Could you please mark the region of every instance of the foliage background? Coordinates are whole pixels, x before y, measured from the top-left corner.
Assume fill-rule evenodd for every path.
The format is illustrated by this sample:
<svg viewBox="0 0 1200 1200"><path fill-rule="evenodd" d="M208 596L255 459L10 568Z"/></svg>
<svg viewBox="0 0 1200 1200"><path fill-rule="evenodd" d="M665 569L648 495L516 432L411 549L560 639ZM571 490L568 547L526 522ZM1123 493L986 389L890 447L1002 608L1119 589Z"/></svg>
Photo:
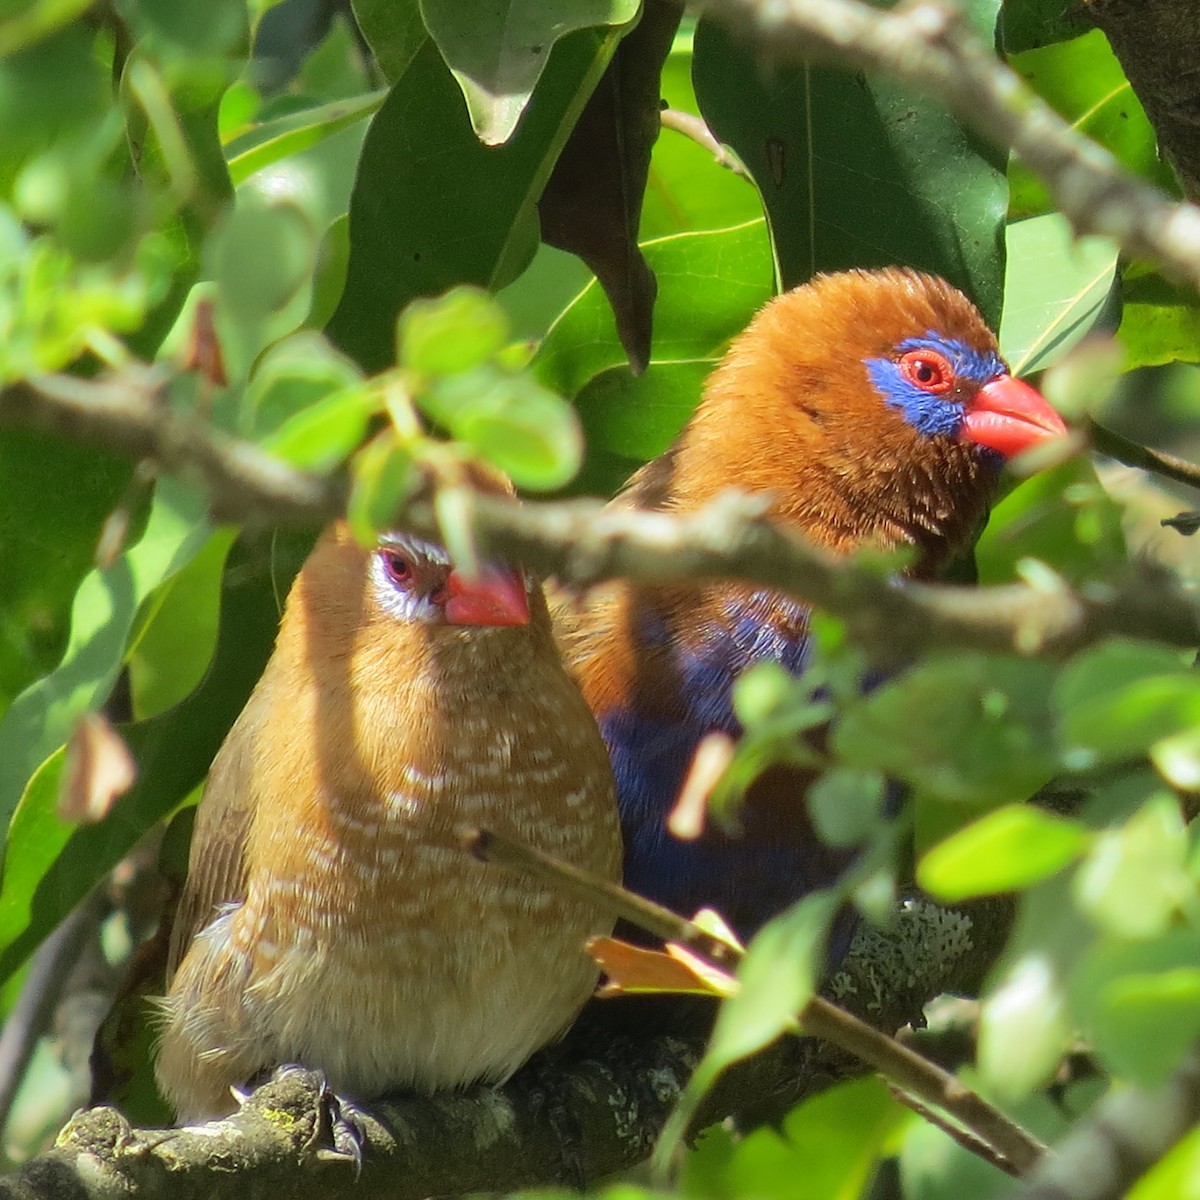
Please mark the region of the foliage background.
<svg viewBox="0 0 1200 1200"><path fill-rule="evenodd" d="M927 99L879 74L769 62L718 24L654 3L640 19L633 0L492 4L445 0L358 0L352 10L288 3L35 0L0 11L0 386L0 557L0 816L9 829L0 897L0 978L7 1012L16 1002L36 947L99 885L90 978L67 989L95 1006L151 919L135 902L159 825L194 801L208 763L268 655L281 599L314 531L221 524L221 507L187 473L160 471L104 446L24 427L13 388L52 377L153 387L154 400L319 473L348 473L350 516L363 530L387 522L421 469L447 480L468 451L499 461L528 493L609 495L637 464L665 449L725 345L769 295L819 271L902 262L943 274L969 292L994 323L1015 373L1036 373L1068 416L1186 456L1198 452L1200 308L1194 295L1099 237L1075 238L1043 181ZM946 646L867 697L838 697L825 783L810 800L827 835L865 845L871 866L852 881L862 908L883 915L906 871L873 798L881 772L912 784L918 880L938 900L1021 892L1016 929L969 1017L978 1039L961 1072L1048 1139L1060 1137L1109 1086L1163 1082L1200 1035L1200 855L1186 818L1200 778L1200 701L1189 652L1130 639L1094 645L1065 662ZM903 1109L872 1079L840 1085L744 1140L714 1129L685 1158L673 1186L702 1195L984 1197L1004 1191L1006 1178ZM1150 559L1194 584L1192 545L1157 523L1191 502L1183 489L1082 452L1028 479L1011 476L976 554L981 583L1068 581L1100 588ZM1065 118L1137 174L1177 195L1149 122L1102 34L1043 0L968 0L968 22ZM65 744L84 714L108 706L137 762L137 781L94 821L62 802ZM43 1037L8 1126L6 1152L31 1154L80 1099L78 1067L58 1061L79 1030ZM1139 1200L1200 1188L1200 1137L1190 1135L1136 1186ZM670 110L701 117L745 165L742 175L673 127L655 139L660 93ZM809 692L775 683L767 704L746 701L751 732L808 704ZM1050 778L1066 779L1085 799L1059 814L1023 804ZM821 639L829 679L855 657L831 619ZM784 1014L743 1017L741 1045L767 1042ZM187 828L178 826L162 846L167 875L180 868ZM154 1118L154 1100L136 1085L124 1097L133 1115ZM1111 336L1120 356L1078 348L1087 333ZM401 309L468 283L494 295L458 291L439 304ZM782 957L768 971L768 988L802 965ZM442 513L449 539L467 537L450 502Z"/></svg>

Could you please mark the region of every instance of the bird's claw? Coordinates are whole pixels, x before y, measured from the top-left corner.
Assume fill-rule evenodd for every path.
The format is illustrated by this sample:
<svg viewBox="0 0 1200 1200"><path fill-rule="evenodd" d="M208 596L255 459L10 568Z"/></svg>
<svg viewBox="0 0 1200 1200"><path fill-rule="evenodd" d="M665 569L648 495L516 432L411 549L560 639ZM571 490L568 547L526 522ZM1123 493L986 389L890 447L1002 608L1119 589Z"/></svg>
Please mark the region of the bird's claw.
<svg viewBox="0 0 1200 1200"><path fill-rule="evenodd" d="M351 1161L356 1179L361 1175L368 1138L366 1123L360 1109L351 1101L335 1092L321 1074L319 1091L317 1137L320 1141L332 1145L332 1151L326 1151L327 1156Z"/></svg>

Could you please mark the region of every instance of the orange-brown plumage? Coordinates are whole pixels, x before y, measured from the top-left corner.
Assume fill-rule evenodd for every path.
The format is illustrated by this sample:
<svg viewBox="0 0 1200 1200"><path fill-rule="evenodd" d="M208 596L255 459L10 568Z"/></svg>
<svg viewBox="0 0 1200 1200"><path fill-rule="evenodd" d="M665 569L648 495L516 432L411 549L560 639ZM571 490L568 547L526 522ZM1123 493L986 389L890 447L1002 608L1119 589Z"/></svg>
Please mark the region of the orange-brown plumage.
<svg viewBox="0 0 1200 1200"><path fill-rule="evenodd" d="M458 846L455 831L463 822L486 825L612 879L619 873L620 845L609 764L589 711L560 663L540 586L509 570L481 601L481 589L462 588L441 549L400 537L366 551L338 523L323 536L292 587L273 657L214 763L195 827L188 880L177 918L157 1073L164 1092L185 1121L214 1116L233 1107L230 1089L267 1067L291 1061L322 1069L333 1087L361 1100L396 1086L431 1090L505 1076L564 1029L593 988L596 973L581 944L610 924L596 911L496 866L476 862ZM407 591L397 601L398 562L411 560Z"/></svg>
<svg viewBox="0 0 1200 1200"><path fill-rule="evenodd" d="M1063 431L1062 422L1031 389L1008 376L991 332L969 300L945 281L904 269L825 275L770 302L737 338L706 384L701 403L670 449L636 473L614 505L689 513L730 487L771 495L771 514L829 551L913 547L911 575L926 577L968 544L984 518L1003 457ZM751 788L743 807L740 839L710 828L698 843L679 843L663 828L697 744L708 732L740 733L729 696L734 677L753 663L772 661L799 675L807 663L807 608L768 590L712 581L687 586L608 585L591 593L581 613L565 605L556 615L560 639L614 758L626 850L626 884L688 913L705 904L720 907L744 935L797 897L832 880L846 858L819 845L803 811L806 773L776 767Z"/></svg>

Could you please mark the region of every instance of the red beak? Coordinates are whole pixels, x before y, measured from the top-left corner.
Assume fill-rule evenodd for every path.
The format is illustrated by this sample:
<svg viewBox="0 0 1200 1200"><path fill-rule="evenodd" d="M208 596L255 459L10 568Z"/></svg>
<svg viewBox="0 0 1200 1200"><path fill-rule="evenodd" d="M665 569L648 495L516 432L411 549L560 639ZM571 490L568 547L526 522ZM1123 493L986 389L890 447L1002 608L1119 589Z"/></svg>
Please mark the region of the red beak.
<svg viewBox="0 0 1200 1200"><path fill-rule="evenodd" d="M997 451L1008 458L1049 440L1067 435L1067 429L1060 416L1035 389L1018 379L1003 374L983 386L968 404L960 437Z"/></svg>
<svg viewBox="0 0 1200 1200"><path fill-rule="evenodd" d="M468 582L456 569L450 573L447 582L449 597L444 607L446 622L456 625L497 626L525 625L530 618L525 582L520 573L508 567L485 566L478 577Z"/></svg>

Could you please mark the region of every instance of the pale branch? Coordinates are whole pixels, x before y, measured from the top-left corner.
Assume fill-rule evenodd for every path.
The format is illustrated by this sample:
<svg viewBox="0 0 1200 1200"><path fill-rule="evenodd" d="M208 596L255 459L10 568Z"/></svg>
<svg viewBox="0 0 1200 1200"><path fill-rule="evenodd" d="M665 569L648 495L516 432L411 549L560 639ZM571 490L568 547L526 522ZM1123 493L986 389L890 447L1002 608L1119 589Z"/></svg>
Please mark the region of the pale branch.
<svg viewBox="0 0 1200 1200"><path fill-rule="evenodd" d="M1114 1089L1060 1142L1025 1182L1008 1193L1008 1200L1114 1200L1127 1195L1134 1182L1200 1121L1200 1051L1193 1049L1166 1082L1159 1087L1129 1086Z"/></svg>
<svg viewBox="0 0 1200 1200"><path fill-rule="evenodd" d="M583 1023L563 1043L549 1049L503 1087L482 1086L431 1096L396 1096L374 1102L362 1114L365 1147L362 1177L355 1181L353 1163L333 1153L319 1102L319 1080L310 1072L289 1069L257 1089L238 1112L226 1120L175 1130L135 1129L112 1108L98 1108L78 1114L60 1135L54 1148L0 1181L0 1200L242 1200L249 1195L285 1195L301 1200L354 1195L359 1200L417 1200L422 1196L507 1191L557 1183L592 1182L644 1160L701 1056L701 1043L672 1037L626 1037L613 1033L611 1022ZM888 930L861 931L834 983L842 1004L881 1029L892 1030L917 1019L930 995L972 986L978 957L991 958L1004 938L1008 923L985 911L968 915L909 901ZM737 1112L775 1120L796 1102L864 1069L836 1047L811 1039L785 1039L725 1073L696 1121L697 1130ZM947 918L952 918L956 936L947 937Z"/></svg>
<svg viewBox="0 0 1200 1200"><path fill-rule="evenodd" d="M1067 654L1108 635L1141 637L1181 646L1200 644L1200 611L1183 589L1165 572L1141 565L1123 579L1077 588L1048 575L1026 584L971 588L896 582L871 569L826 554L764 518L765 501L731 491L692 515L607 510L597 501L522 504L476 495L469 504L474 530L490 548L576 587L619 577L652 584L702 579L736 579L786 592L844 619L863 648L879 661L905 661L928 649L956 646L1002 652ZM344 483L299 471L252 444L212 428L196 416L171 410L154 376L141 372L97 383L57 375L0 389L0 420L60 433L157 463L206 488L216 517L251 525L323 523L344 511ZM397 523L434 537L440 536L432 504L419 500L398 516Z"/></svg>
<svg viewBox="0 0 1200 1200"><path fill-rule="evenodd" d="M942 1109L1011 1164L1013 1171L1025 1173L1044 1155L1045 1147L1032 1135L944 1069L852 1013L818 995L812 997L798 1018L803 1031L843 1050L927 1104ZM740 959L740 952L665 908L532 848L487 830L467 830L465 844L478 856L526 873L571 894L577 894L616 917L633 923L665 940L681 943L723 969Z"/></svg>
<svg viewBox="0 0 1200 1200"><path fill-rule="evenodd" d="M765 58L790 61L834 61L860 69L881 71L946 104L959 118L1002 149L1011 149L1042 179L1077 232L1099 234L1115 239L1128 256L1157 261L1167 274L1200 290L1200 207L1170 201L1162 192L1121 168L1107 151L1074 130L998 59L992 49L969 31L958 9L944 0L917 0L884 11L856 0L704 0L704 10L756 44Z"/></svg>

